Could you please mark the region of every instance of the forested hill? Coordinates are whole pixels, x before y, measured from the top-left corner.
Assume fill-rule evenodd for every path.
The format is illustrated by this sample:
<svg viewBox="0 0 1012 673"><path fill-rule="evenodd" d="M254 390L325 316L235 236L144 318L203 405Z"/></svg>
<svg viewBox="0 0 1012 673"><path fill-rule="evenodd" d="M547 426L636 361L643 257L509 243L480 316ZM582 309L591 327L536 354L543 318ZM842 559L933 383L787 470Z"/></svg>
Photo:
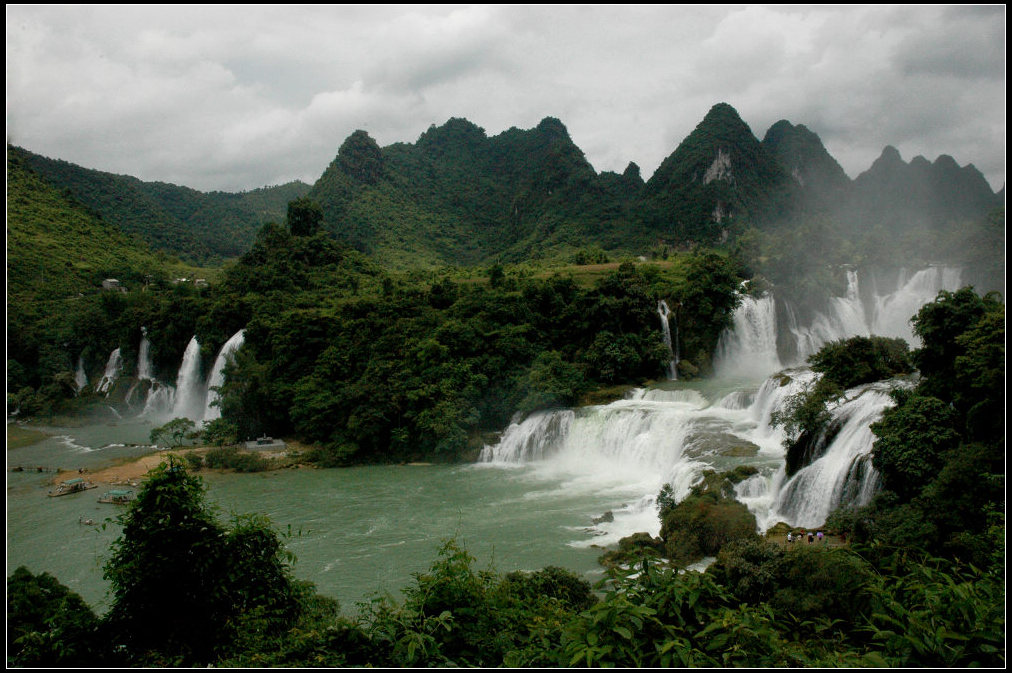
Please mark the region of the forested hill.
<svg viewBox="0 0 1012 673"><path fill-rule="evenodd" d="M415 144L400 143L382 149L364 131L356 131L345 142L309 195L323 206L326 228L343 240L387 263L477 263L501 256L506 262L537 258L551 251L597 244L607 249L643 250L653 242L650 233L638 223L631 212L643 184L636 171L596 174L558 119L546 118L536 128L525 131L514 128L489 139L482 129L463 119L453 119L424 133Z"/></svg>
<svg viewBox="0 0 1012 673"><path fill-rule="evenodd" d="M191 262L206 265L237 257L249 249L257 231L267 222L283 220L288 202L306 194L310 186L300 182L236 193L216 192L203 193L189 188L160 182L145 182L133 177L83 168L65 161L50 159L16 147L8 147L8 155L14 155L35 172L128 234L136 234L153 248L171 253Z"/></svg>
<svg viewBox="0 0 1012 673"><path fill-rule="evenodd" d="M759 140L731 105L717 103L646 182L633 162L621 173L595 171L560 120L548 116L531 130L511 129L491 137L472 122L455 118L425 131L416 142L381 147L364 131L355 131L341 145L331 163L312 187L299 183L235 194L209 193L90 170L14 148L39 173L125 231L138 234L156 248L208 264L248 251L258 228L267 221L283 222L287 202L307 194L323 208L325 230L389 267L481 264L572 257L575 252L597 247L615 254L645 255L670 250L754 241L757 235L774 237L765 243L785 249L783 238L833 240L829 247L847 251L849 264L912 250L936 262L967 223L981 224L1003 201L972 164L962 167L945 154L932 163L920 156L907 163L890 146L866 172L851 180L810 129L781 119Z"/></svg>
<svg viewBox="0 0 1012 673"><path fill-rule="evenodd" d="M7 158L7 257L8 311L17 311L36 301L57 301L98 291L104 279L115 278L123 282L124 287L136 287L147 281L167 278L173 269L182 269L163 253L157 254L144 242L126 233L49 183L30 168L24 153L9 150Z"/></svg>

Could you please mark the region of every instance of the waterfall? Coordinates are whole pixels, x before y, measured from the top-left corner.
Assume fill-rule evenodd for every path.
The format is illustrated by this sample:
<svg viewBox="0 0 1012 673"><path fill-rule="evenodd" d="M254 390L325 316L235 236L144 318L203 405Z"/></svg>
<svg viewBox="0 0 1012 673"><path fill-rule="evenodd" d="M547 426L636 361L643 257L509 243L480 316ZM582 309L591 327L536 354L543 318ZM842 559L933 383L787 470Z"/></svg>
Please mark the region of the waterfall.
<svg viewBox="0 0 1012 673"><path fill-rule="evenodd" d="M147 336L147 332L146 327L141 327L142 337L138 351L137 376L138 380L154 380L152 373L153 368L150 357L150 342Z"/></svg>
<svg viewBox="0 0 1012 673"><path fill-rule="evenodd" d="M806 526L819 525L836 506L866 504L878 488L878 476L870 462L873 435L869 427L892 402L888 394L889 384L872 384L848 391L845 400L830 410L838 430L822 455L787 480L784 467L783 431L769 423L771 414L814 381L816 375L807 369L795 369L769 378L753 393L724 395L715 405L697 390L635 390L627 399L600 406L539 412L510 425L496 444L485 446L479 460L486 467L527 467L541 478L563 480L563 488L591 488L603 491L629 487L640 495L614 516L614 521L598 524L601 545L643 529L655 536L661 527L656 514L656 495L665 483L671 483L677 500L684 498L706 470L724 471L743 464L755 465L761 472L736 486L736 497L753 511L761 531L780 521Z"/></svg>
<svg viewBox="0 0 1012 673"><path fill-rule="evenodd" d="M195 335L190 341L184 353L182 362L176 379L175 394L171 413L173 418L185 417L198 422L203 420L205 390L201 376L200 346Z"/></svg>
<svg viewBox="0 0 1012 673"><path fill-rule="evenodd" d="M154 379L150 385L144 407L140 415L141 417L151 419L157 422L168 420L174 406L175 390L170 386Z"/></svg>
<svg viewBox="0 0 1012 673"><path fill-rule="evenodd" d="M717 375L726 378L736 377L752 379L761 379L780 369L781 365L777 349L777 334L776 305L772 295L767 293L760 297L742 295L740 304L733 316L733 326L720 335L714 358L714 368Z"/></svg>
<svg viewBox="0 0 1012 673"><path fill-rule="evenodd" d="M115 382L119 377L122 367L122 360L120 348L117 348L112 351L105 367L103 376L96 389L98 393L106 393L107 397Z"/></svg>
<svg viewBox="0 0 1012 673"><path fill-rule="evenodd" d="M150 354L150 343L146 327L141 327L142 337L138 350L137 373L137 381L128 392L126 398L128 404L132 402L134 392L142 385L148 385L147 394L141 416L157 420L166 420L170 417L174 405L175 391L172 387L157 380L153 374L153 365Z"/></svg>
<svg viewBox="0 0 1012 673"><path fill-rule="evenodd" d="M783 429L770 423L773 414L816 381L818 375L803 365L806 357L830 341L865 334L909 338L908 321L922 305L933 300L940 289L957 290L960 276L956 269L933 268L896 279L890 287L862 287L858 271L847 271L847 293L828 302L824 312L810 314L807 323L793 307L781 303L779 314L773 295L743 296L731 327L722 334L714 358L716 381L677 384L679 389L640 389L609 405L539 412L509 426L497 443L483 447L479 465L486 469L522 469L523 478L542 480L560 489L586 489L601 493L621 493L627 504L613 511L613 520L595 523L595 544L606 545L639 530L656 536L660 529L655 500L662 485L670 482L677 500L683 499L705 470L727 471L741 465L752 465L760 471L736 486L735 496L753 512L762 531L782 520L794 526L820 526L835 507L867 504L881 485L871 459L874 436L869 428L893 402L888 390L903 383L896 381L869 384L847 391L841 401L830 406L832 431L823 438L821 453L788 478ZM780 355L777 342L794 340L797 350L791 357Z"/></svg>
<svg viewBox="0 0 1012 673"><path fill-rule="evenodd" d="M668 306L664 300L658 301L658 313L661 319L663 338L664 343L667 348L669 356L669 362L667 366L667 376L669 380L677 380L677 366L678 362L677 349L677 342L673 350L672 341L672 334L669 319L672 314ZM676 341L677 339L677 321L676 323Z"/></svg>
<svg viewBox="0 0 1012 673"><path fill-rule="evenodd" d="M874 298L874 311L872 321L872 332L879 335L904 338L913 347L920 347L920 341L913 333L910 320L922 306L934 300L941 289L952 292L960 289L961 273L959 269L948 267L932 267L916 272L907 282L901 282L894 292Z"/></svg>
<svg viewBox="0 0 1012 673"><path fill-rule="evenodd" d="M934 300L940 290L954 291L959 289L961 276L960 269L945 267L929 267L909 277L904 273L884 292L877 288L869 294L862 294L858 270L846 270L847 288L844 296L830 298L826 311L813 312L807 321L802 320L793 306L768 294L758 298L743 295L739 308L735 311L731 327L722 333L715 352L714 369L718 376L728 378L758 379L778 371L781 367L802 365L827 343L856 336L881 336L905 339L913 348L920 345L913 332L910 320L922 306ZM793 354L783 354L778 347L780 331L793 342ZM778 304L785 324L777 324Z"/></svg>
<svg viewBox="0 0 1012 673"><path fill-rule="evenodd" d="M224 369L226 364L244 343L244 330L240 330L223 345L214 363L208 379L205 406L203 416L205 422L219 418L221 414L220 408L216 403L219 399L218 389L224 382Z"/></svg>
<svg viewBox="0 0 1012 673"><path fill-rule="evenodd" d="M839 506L860 506L868 503L878 487L878 475L871 465L871 454L874 438L869 426L880 418L883 411L894 404L888 393L888 387L878 383L848 391L847 398L831 410L832 417L839 430L822 455L784 482L782 468L778 476L783 483L771 491L771 497L765 519L760 521L760 527L767 527L784 520L794 526L815 526L823 524L830 513Z"/></svg>
<svg viewBox="0 0 1012 673"><path fill-rule="evenodd" d="M75 384L77 388L77 392L80 392L88 383L87 375L86 374L83 359L83 355L79 355L75 373Z"/></svg>

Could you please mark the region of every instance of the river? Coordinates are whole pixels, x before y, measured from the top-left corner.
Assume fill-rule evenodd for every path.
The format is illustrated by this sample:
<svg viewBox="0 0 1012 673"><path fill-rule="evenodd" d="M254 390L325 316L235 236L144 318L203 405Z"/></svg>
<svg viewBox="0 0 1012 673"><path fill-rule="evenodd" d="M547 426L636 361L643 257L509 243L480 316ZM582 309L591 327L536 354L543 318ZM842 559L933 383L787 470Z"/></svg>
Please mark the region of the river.
<svg viewBox="0 0 1012 673"><path fill-rule="evenodd" d="M199 472L207 487L208 501L217 507L223 522L233 513L265 513L295 554L294 575L315 583L320 592L340 600L344 613L355 613L355 605L382 590L397 596L412 582L412 574L425 571L436 557L442 541L455 536L479 561L480 567L507 571L557 565L579 572L592 581L601 575L594 546L602 532L593 530L593 518L641 497L635 485L613 484L603 491L600 483L576 483L563 474L547 474L535 466L437 465L407 465L324 469L292 469L250 474ZM7 472L7 573L22 564L34 572L48 571L102 613L110 601L101 568L120 529L111 519L120 511L116 506L96 503L103 487L62 497L46 497L53 473ZM154 447L123 445L144 443L151 425L135 421L68 428L41 428L54 435L37 444L8 451L8 465L96 469L120 459L152 452ZM97 525L81 525L80 519L93 519Z"/></svg>

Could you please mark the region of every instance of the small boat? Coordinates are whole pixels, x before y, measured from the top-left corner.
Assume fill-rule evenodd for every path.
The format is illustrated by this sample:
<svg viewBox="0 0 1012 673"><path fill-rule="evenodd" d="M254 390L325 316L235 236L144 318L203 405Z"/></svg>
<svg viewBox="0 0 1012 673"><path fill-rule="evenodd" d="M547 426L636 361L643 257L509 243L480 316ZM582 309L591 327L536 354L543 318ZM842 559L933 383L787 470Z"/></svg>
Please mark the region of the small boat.
<svg viewBox="0 0 1012 673"><path fill-rule="evenodd" d="M47 494L51 497L61 496L79 492L97 487L97 485L86 481L82 478L74 478L60 483L55 490L51 491Z"/></svg>
<svg viewBox="0 0 1012 673"><path fill-rule="evenodd" d="M115 504L121 504L125 505L133 500L135 496L133 490L110 490L99 497L98 502L100 503Z"/></svg>

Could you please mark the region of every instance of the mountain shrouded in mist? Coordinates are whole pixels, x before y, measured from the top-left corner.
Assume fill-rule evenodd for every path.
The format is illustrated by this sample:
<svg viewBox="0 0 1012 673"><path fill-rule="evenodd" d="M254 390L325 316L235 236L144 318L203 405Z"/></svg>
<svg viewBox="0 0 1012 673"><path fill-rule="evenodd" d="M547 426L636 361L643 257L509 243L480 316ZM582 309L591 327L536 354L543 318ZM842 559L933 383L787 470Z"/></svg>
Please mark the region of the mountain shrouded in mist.
<svg viewBox="0 0 1012 673"><path fill-rule="evenodd" d="M1003 203L976 168L943 155L931 163L919 156L907 163L889 146L867 171L851 181L812 130L783 119L774 124L760 141L731 105L717 103L645 183L634 162L622 173L596 172L559 119L547 117L531 130L512 128L493 137L467 119L453 118L422 133L416 142L380 147L366 131L355 131L340 146L334 159L312 187L299 183L235 194L209 193L90 170L15 149L37 173L126 232L136 234L154 247L203 264L239 255L249 247L258 228L268 221L283 221L287 202L305 195L322 206L324 228L335 237L393 267L472 264L558 257L589 248L633 255L733 242L742 232L782 230L816 219L854 246L881 252L887 238L925 254L941 245L936 238L971 221L980 222Z"/></svg>

